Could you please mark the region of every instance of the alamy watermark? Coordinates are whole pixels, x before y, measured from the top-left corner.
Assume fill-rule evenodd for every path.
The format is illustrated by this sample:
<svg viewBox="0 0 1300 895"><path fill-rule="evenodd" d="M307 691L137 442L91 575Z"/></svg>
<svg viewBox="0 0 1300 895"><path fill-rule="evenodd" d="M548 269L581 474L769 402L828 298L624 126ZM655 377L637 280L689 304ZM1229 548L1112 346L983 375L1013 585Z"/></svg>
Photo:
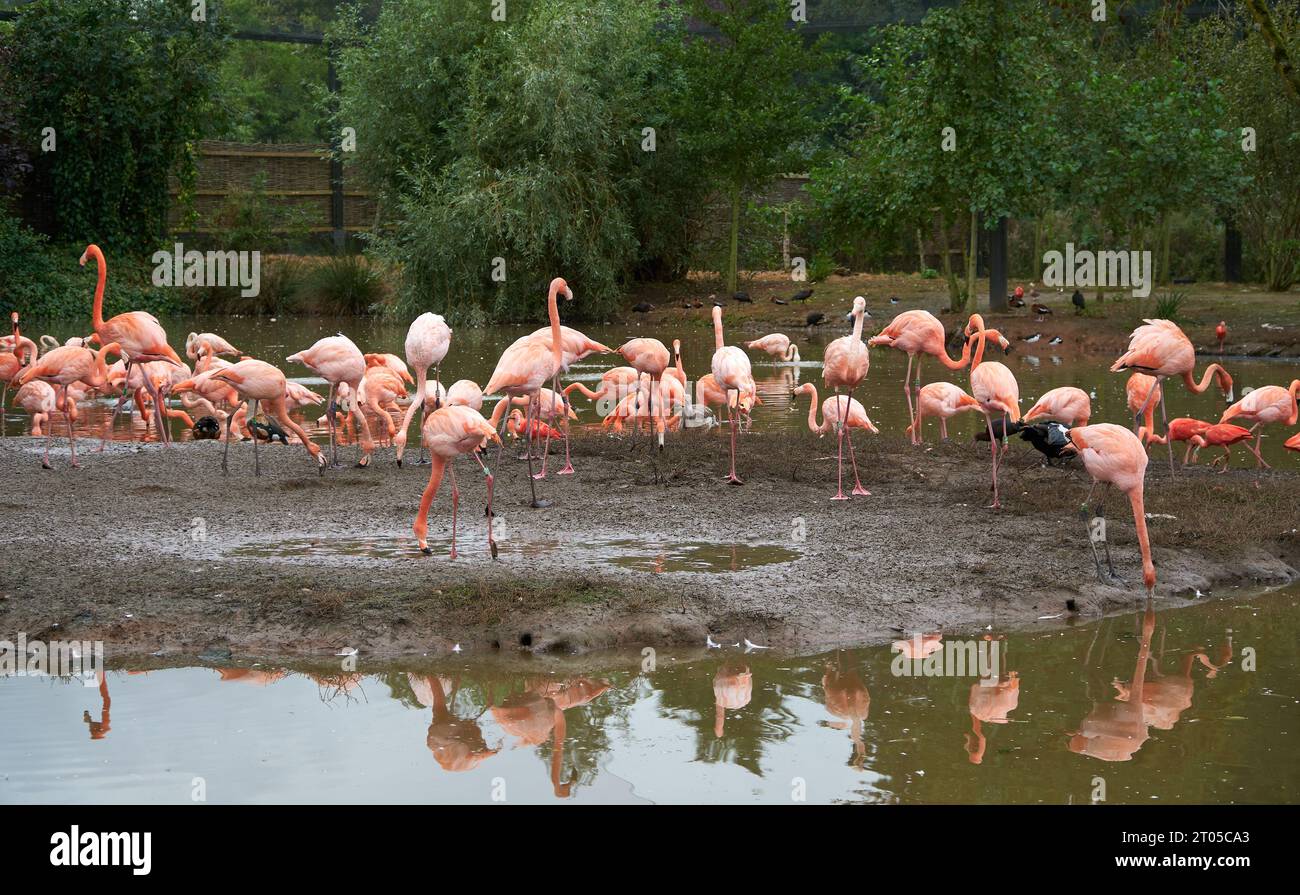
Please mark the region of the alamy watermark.
<svg viewBox="0 0 1300 895"><path fill-rule="evenodd" d="M185 250L182 243L177 242L171 250L159 250L150 257L155 266L152 277L154 287L216 287L239 286L241 297L254 297L260 293L260 251L211 251Z"/></svg>
<svg viewBox="0 0 1300 895"><path fill-rule="evenodd" d="M921 637L917 636L908 641L895 641L892 647L891 673L896 677L955 677L978 676L981 686L997 686L1001 655L1001 641L996 639L988 640L950 640L943 643L942 647L929 650Z"/></svg>
<svg viewBox="0 0 1300 895"><path fill-rule="evenodd" d="M1150 294L1153 274L1152 253L1148 251L1107 251L1075 250L1073 243L1067 243L1064 253L1052 250L1043 255L1044 270L1042 280L1045 286L1064 288L1084 288L1097 287L1113 289L1131 289L1133 297L1144 298Z"/></svg>
<svg viewBox="0 0 1300 895"><path fill-rule="evenodd" d="M56 641L28 640L26 634L19 632L16 641L0 640L0 677L79 677L84 686L96 686L104 668L104 647L102 641Z"/></svg>

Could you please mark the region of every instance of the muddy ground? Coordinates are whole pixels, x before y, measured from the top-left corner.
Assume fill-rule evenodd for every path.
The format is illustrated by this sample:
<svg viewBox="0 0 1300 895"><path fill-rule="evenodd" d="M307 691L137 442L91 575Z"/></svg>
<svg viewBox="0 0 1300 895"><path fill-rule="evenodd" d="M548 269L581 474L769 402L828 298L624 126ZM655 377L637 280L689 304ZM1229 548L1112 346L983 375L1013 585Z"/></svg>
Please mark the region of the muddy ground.
<svg viewBox="0 0 1300 895"><path fill-rule="evenodd" d="M751 303L726 302L727 332L753 337L775 330L801 330L808 313L820 311L830 318L848 312L856 295L865 295L872 318L865 323L867 334L879 331L899 312L920 307L938 315L950 334L960 329L975 306L960 314L950 313L946 281L905 274L869 274L833 275L816 284L792 283L787 273L767 272L746 275L738 285L751 296ZM1171 287L1184 296L1176 320L1204 355L1219 353L1214 328L1221 319L1228 325L1227 356L1300 358L1300 286L1287 293L1269 292L1253 285L1206 282ZM1037 299L1026 296L1026 302L1044 302L1053 312L1044 318L1027 307L994 314L987 311L988 279L977 283L978 306L988 322L1014 341L1036 333L1063 337L1063 350L1086 354L1117 355L1126 349L1131 332L1144 318L1154 316L1157 298L1170 289L1155 287L1146 299L1136 299L1128 292L1112 290L1099 302L1095 290L1087 290L1085 314L1078 315L1070 302L1070 290L1043 289ZM660 322L694 322L703 327L710 327L711 295L727 295L720 280L708 274L695 274L674 283L639 285L628 298L627 307L645 300L656 306L647 315L625 314L651 325ZM801 288L812 287L814 295L803 303L774 304L773 299L787 300ZM1031 283L1013 278L1009 286L1021 285L1029 292Z"/></svg>
<svg viewBox="0 0 1300 895"><path fill-rule="evenodd" d="M252 444L235 445L230 477L221 476L218 443L114 445L69 470L64 451L43 471L34 439L11 437L0 443L6 490L0 504L0 635L105 640L110 654L326 656L345 646L379 658L441 653L457 642L468 648L572 652L615 646L741 640L799 650L879 642L906 632L1056 625L1132 606L1141 595L1139 560L1128 501L1113 493L1107 508L1114 561L1127 586L1098 584L1078 508L1090 484L1082 467L1045 468L1029 447L1015 440L1003 469L1004 510L989 510L988 446L957 442L918 450L894 436L859 438L863 479L873 496L834 503L835 442L811 436L754 433L741 438L739 467L746 486L726 486L724 444L716 431L674 437L663 455L592 433L574 440L575 477L549 477L539 488L552 506L529 509L525 466L509 448L496 472L501 559L486 555L483 478L469 459L460 460L462 556L453 562L445 555L451 497L445 481L431 517L432 557L419 554L409 529L429 468L393 466L391 449L379 449L372 469L340 468L318 477L300 445L262 447L263 476L253 477ZM1194 468L1171 479L1164 453L1155 453L1149 471L1148 504L1163 606L1241 586L1259 588L1295 580L1300 559L1300 475L1293 471L1212 473ZM672 571L682 542L715 544L714 571ZM612 563L623 554L638 558L636 569ZM791 560L747 566L754 558Z"/></svg>

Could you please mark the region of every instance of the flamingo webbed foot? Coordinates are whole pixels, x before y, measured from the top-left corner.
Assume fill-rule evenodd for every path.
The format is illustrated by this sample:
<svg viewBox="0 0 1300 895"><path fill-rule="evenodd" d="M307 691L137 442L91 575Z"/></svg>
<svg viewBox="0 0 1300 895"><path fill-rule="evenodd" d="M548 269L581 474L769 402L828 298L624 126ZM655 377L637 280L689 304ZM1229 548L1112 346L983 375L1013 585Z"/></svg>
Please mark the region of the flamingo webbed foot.
<svg viewBox="0 0 1300 895"><path fill-rule="evenodd" d="M856 486L851 493L855 496L871 496L871 492L860 486Z"/></svg>
<svg viewBox="0 0 1300 895"><path fill-rule="evenodd" d="M556 473L559 475L571 475L575 473L575 471L571 464L566 464L566 466Z"/></svg>

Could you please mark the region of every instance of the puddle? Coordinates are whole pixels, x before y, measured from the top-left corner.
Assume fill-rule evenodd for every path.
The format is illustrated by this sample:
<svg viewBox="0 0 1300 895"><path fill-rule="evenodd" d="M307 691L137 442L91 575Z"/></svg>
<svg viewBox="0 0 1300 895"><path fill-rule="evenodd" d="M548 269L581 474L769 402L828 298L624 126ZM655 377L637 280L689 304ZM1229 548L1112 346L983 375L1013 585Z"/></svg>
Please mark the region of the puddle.
<svg viewBox="0 0 1300 895"><path fill-rule="evenodd" d="M1141 611L1044 632L943 632L928 663L903 674L890 645L795 656L734 646L663 649L649 669L639 651L544 663L489 651L438 655L381 665L361 654L356 671L339 673L338 660L257 664L220 654L168 668L162 660L114 663L101 680L47 677L0 678L5 734L0 740L0 803L190 803L194 774L205 775L213 802L319 802L488 804L499 780L507 781L511 803L583 802L734 803L790 804L791 778L804 780L808 802L1088 804L1104 776L1107 804L1294 804L1300 797L1300 768L1294 758L1297 707L1295 651L1300 621L1300 588L1158 612L1145 620ZM1000 654L981 671L949 664L950 658L996 641Z"/></svg>
<svg viewBox="0 0 1300 895"><path fill-rule="evenodd" d="M584 560L593 560L622 568L653 573L678 572L708 573L735 572L770 565L792 562L800 556L798 550L774 544L729 544L702 541L662 544L640 539L623 538L566 543L558 540L520 541L500 540L498 546L500 555L536 556L564 549L580 551ZM296 537L273 542L249 542L226 551L227 558L247 558L309 560L364 558L379 560L419 559L424 557L410 536L369 537ZM457 537L458 559L473 561L486 558L486 537L480 532ZM450 539L430 538L429 543L434 556L444 556L450 550Z"/></svg>

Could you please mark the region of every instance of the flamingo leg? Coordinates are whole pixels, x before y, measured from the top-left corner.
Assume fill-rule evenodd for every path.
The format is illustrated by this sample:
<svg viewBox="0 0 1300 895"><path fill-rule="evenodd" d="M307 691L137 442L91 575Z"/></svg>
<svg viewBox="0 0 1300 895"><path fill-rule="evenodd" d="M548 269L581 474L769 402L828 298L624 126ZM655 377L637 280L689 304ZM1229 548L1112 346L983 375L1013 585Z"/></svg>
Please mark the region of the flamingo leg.
<svg viewBox="0 0 1300 895"><path fill-rule="evenodd" d="M993 501L989 508L996 509L1001 508L999 497L997 480L998 454L998 443L991 424L991 417L987 411L984 412L985 417L990 439L991 448L992 482L994 496Z"/></svg>
<svg viewBox="0 0 1300 895"><path fill-rule="evenodd" d="M1143 419L1155 396L1156 387L1154 387L1149 391L1146 399L1141 407L1135 415L1133 428L1134 434L1140 436L1142 423ZM1156 377L1156 386L1160 387L1163 398L1163 379L1160 377Z"/></svg>
<svg viewBox="0 0 1300 895"><path fill-rule="evenodd" d="M855 486L851 493L856 496L870 496L870 492L861 485L852 438L851 430L846 425L845 430L845 436L848 442L851 461L855 482ZM850 407L852 400L852 390L851 389L849 395Z"/></svg>
<svg viewBox="0 0 1300 895"><path fill-rule="evenodd" d="M70 445L71 457L70 466L78 469L80 465L76 456L76 452L75 435L73 429L73 423L68 406L69 402L68 391L68 386L64 385L63 413L68 427L68 436Z"/></svg>
<svg viewBox="0 0 1300 895"><path fill-rule="evenodd" d="M427 462L426 457L426 451L422 436L426 410L425 405L424 384L427 380L427 368L422 375L418 377L416 398L419 402L420 421L418 430L421 434L420 441L420 454L416 465L422 465ZM440 381L439 383L440 368L435 368L435 410L439 408L441 402L439 397Z"/></svg>
<svg viewBox="0 0 1300 895"><path fill-rule="evenodd" d="M452 487L452 519L451 540L450 559L454 560L457 558L456 543L457 520L459 497L459 491L457 481L454 470L454 460L448 462L448 470L450 475Z"/></svg>
<svg viewBox="0 0 1300 895"><path fill-rule="evenodd" d="M1262 423L1258 423L1250 430L1256 434L1253 445L1248 448L1256 455L1257 463L1257 468L1271 468L1270 464L1263 460L1260 450L1262 437L1262 432L1257 431L1261 428Z"/></svg>
<svg viewBox="0 0 1300 895"><path fill-rule="evenodd" d="M536 394L529 396L524 429L524 434L528 467L531 502L530 507L535 508L543 508L546 504L538 501L535 488L535 477L533 473L533 457L531 447L534 407L539 407L539 401Z"/></svg>
<svg viewBox="0 0 1300 895"><path fill-rule="evenodd" d="M335 405L336 383L331 383L326 403L329 426L329 432L331 452L331 465L335 467L339 466L337 451Z"/></svg>
<svg viewBox="0 0 1300 895"><path fill-rule="evenodd" d="M725 393L727 399L728 415L731 432L730 465L730 472L727 481L735 485L742 485L743 481L737 476L735 468L736 434L736 413L739 407L733 408L730 401L730 390ZM737 406L739 402L739 393L737 389Z"/></svg>
<svg viewBox="0 0 1300 895"><path fill-rule="evenodd" d="M843 493L842 484L842 473L844 445L844 439L846 427L847 412L845 408L840 390L837 386L835 397L836 406L839 410L839 418L836 424L837 434L837 493L831 500L846 500L849 498Z"/></svg>
<svg viewBox="0 0 1300 895"><path fill-rule="evenodd" d="M222 469L223 475L228 475L228 455L230 442L232 434L231 429L234 418L240 409L237 405L227 417L227 430L222 457Z"/></svg>
<svg viewBox="0 0 1300 895"><path fill-rule="evenodd" d="M108 424L105 429L98 452L103 453L108 439L111 435L115 422L125 403L128 390L127 380L129 379L129 362L125 362L124 365L127 375L124 376L122 392L115 405L113 413Z"/></svg>
<svg viewBox="0 0 1300 895"><path fill-rule="evenodd" d="M255 476L260 478L260 469L259 440L251 424L255 420L257 412L257 401L254 399L250 401L249 422L250 433L254 444L255 464Z"/></svg>
<svg viewBox="0 0 1300 895"><path fill-rule="evenodd" d="M566 393L558 392L562 397L563 407L562 409L564 424L565 466L556 474L561 475L570 475L574 474L574 469L571 463L570 452L570 404Z"/></svg>
<svg viewBox="0 0 1300 895"><path fill-rule="evenodd" d="M554 428L553 425L548 425L544 445L541 470L538 474L537 478L544 479L546 475L547 464L549 457L549 445L551 434ZM538 415L541 416L541 407L540 390L537 397L538 405ZM558 384L553 377L552 384L552 393L554 396L557 392L554 386ZM551 422L554 422L554 405L552 404Z"/></svg>
<svg viewBox="0 0 1300 895"><path fill-rule="evenodd" d="M492 558L496 559L498 555L498 549L494 537L492 520L493 516L491 507L494 487L494 478L487 466L483 464L482 460L478 452L474 452L472 455L481 468L485 477L487 493L486 515L488 519L488 540L489 550Z"/></svg>
<svg viewBox="0 0 1300 895"><path fill-rule="evenodd" d="M1166 442L1168 446L1169 464L1171 475L1175 473L1173 442L1169 437L1169 429L1167 417L1164 391L1162 387L1160 401L1162 421L1164 429Z"/></svg>
<svg viewBox="0 0 1300 895"><path fill-rule="evenodd" d="M914 427L911 444L918 444L915 428L916 417L912 398L911 385L911 377L914 360L914 355L908 354L908 368L903 381L904 390L909 410L909 425Z"/></svg>
<svg viewBox="0 0 1300 895"><path fill-rule="evenodd" d="M7 419L4 412L7 405L7 394L9 386L7 382L3 385L3 389L0 393L0 438L6 437L6 433Z"/></svg>

